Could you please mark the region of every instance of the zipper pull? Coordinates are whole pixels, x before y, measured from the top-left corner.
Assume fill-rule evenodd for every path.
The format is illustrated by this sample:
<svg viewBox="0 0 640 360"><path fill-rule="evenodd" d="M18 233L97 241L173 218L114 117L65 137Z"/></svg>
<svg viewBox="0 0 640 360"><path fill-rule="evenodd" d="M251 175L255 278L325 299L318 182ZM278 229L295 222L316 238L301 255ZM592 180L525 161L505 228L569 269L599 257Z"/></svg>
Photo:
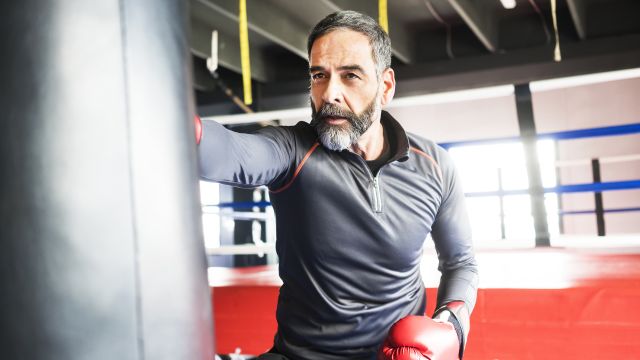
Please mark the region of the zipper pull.
<svg viewBox="0 0 640 360"><path fill-rule="evenodd" d="M373 178L373 190L374 192L373 197L373 201L374 211L379 213L382 212L381 196L378 178L377 176Z"/></svg>

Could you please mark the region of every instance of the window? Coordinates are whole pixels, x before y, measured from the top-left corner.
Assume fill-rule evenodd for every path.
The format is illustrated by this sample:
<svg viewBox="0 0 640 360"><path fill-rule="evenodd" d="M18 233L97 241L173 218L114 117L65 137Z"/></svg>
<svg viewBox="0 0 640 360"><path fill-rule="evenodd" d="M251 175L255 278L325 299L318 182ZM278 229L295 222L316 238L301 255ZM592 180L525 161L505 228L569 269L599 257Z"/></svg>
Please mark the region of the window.
<svg viewBox="0 0 640 360"><path fill-rule="evenodd" d="M498 239L527 240L533 239L535 235L531 213L530 195L526 194L500 194L501 191L517 191L526 190L529 186L523 146L518 142L496 144L460 146L451 148L449 151L459 171L467 198L467 203L475 241L480 243ZM544 188L556 186L555 156L555 142L551 140L541 140L537 142L537 147L542 179ZM546 193L545 199L550 235L559 234L558 197L556 193Z"/></svg>

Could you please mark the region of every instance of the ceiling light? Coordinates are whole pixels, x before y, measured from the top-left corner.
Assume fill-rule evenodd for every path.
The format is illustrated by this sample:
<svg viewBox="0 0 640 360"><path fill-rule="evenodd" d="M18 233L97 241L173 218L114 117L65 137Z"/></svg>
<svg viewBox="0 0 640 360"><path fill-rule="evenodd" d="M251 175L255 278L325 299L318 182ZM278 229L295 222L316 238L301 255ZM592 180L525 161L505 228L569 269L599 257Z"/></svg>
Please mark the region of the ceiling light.
<svg viewBox="0 0 640 360"><path fill-rule="evenodd" d="M516 0L500 0L500 1L502 5L505 9L512 9L516 7Z"/></svg>

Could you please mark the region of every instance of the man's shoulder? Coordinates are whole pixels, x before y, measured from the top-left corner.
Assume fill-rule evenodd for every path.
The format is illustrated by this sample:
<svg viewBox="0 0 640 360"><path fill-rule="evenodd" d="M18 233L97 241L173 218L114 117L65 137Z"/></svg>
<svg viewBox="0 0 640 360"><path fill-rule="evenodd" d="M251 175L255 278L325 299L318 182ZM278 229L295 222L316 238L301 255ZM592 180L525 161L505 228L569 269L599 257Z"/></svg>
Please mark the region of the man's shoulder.
<svg viewBox="0 0 640 360"><path fill-rule="evenodd" d="M308 122L301 121L294 125L271 125L260 129L259 132L263 134L271 137L277 140L304 141L313 141L317 137L314 130Z"/></svg>
<svg viewBox="0 0 640 360"><path fill-rule="evenodd" d="M419 158L426 158L435 163L440 168L443 173L448 173L448 170L453 167L453 163L450 154L441 146L439 144L432 140L416 134L407 132L407 136L409 140L410 152L411 153Z"/></svg>
<svg viewBox="0 0 640 360"><path fill-rule="evenodd" d="M439 157L447 153L445 149L432 140L416 134L415 133L407 132L407 136L409 141L410 150L414 151L418 150L427 154L433 157Z"/></svg>

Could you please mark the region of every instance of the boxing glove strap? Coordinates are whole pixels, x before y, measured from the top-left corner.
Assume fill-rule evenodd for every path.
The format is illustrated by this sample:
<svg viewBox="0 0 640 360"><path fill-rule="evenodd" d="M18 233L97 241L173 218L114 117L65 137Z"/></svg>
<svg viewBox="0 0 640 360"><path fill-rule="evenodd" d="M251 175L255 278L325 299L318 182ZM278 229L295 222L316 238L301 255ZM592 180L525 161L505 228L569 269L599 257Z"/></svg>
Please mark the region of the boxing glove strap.
<svg viewBox="0 0 640 360"><path fill-rule="evenodd" d="M459 358L462 360L463 355L466 342L466 337L469 330L469 316L466 304L462 301L455 301L444 305L437 309L434 313L433 318L448 321L453 325L458 337L460 345Z"/></svg>

